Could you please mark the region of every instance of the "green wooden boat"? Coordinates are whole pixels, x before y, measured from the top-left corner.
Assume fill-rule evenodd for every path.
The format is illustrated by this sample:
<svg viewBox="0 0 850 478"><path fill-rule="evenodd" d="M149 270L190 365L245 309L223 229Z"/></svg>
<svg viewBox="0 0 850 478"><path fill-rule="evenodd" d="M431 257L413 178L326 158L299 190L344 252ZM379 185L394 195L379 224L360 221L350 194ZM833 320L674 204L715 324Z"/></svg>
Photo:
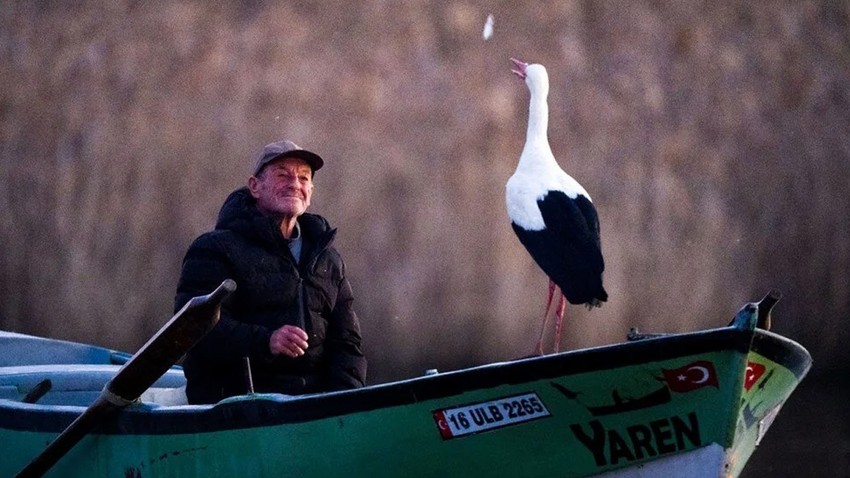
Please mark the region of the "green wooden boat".
<svg viewBox="0 0 850 478"><path fill-rule="evenodd" d="M444 372L348 391L295 397L276 394L247 394L212 405L186 405L180 367L167 370L139 399L98 423L49 469L46 476L199 477L321 477L546 476L575 477L738 476L783 405L811 367L811 356L800 344L764 329L774 300L744 305L729 326L690 333L648 336L634 333L623 343ZM0 473L0 477L15 476L95 401L128 356L98 347L0 332Z"/></svg>

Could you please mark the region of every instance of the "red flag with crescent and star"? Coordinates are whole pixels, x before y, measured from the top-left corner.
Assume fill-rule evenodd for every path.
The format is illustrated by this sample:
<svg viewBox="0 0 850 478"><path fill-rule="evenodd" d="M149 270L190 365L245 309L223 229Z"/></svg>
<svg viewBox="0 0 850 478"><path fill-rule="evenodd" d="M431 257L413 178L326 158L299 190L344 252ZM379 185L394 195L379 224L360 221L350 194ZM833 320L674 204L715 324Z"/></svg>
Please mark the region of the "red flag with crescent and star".
<svg viewBox="0 0 850 478"><path fill-rule="evenodd" d="M750 361L748 362L745 374L744 385L745 390L748 391L757 383L766 370L766 366L762 364Z"/></svg>
<svg viewBox="0 0 850 478"><path fill-rule="evenodd" d="M443 439L453 438L453 434L447 422L443 410L433 412L433 416L435 421L438 427L440 433Z"/></svg>
<svg viewBox="0 0 850 478"><path fill-rule="evenodd" d="M675 369L661 369L665 380L670 390L679 393L689 392L707 386L712 386L719 388L717 376L712 362L703 360L691 363Z"/></svg>

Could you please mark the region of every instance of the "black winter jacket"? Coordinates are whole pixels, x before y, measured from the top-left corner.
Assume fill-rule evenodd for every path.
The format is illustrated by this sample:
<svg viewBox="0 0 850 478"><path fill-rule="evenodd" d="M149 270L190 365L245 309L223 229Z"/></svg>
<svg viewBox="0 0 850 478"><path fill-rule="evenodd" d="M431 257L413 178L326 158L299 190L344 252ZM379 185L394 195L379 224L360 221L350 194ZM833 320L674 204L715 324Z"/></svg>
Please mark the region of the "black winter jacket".
<svg viewBox="0 0 850 478"><path fill-rule="evenodd" d="M227 278L235 279L238 289L223 304L220 322L186 356L183 363L189 403L214 403L226 397L246 393L247 388L242 357L249 356L255 391L296 394L356 388L365 385L366 361L361 351L361 337L358 319L352 307L353 298L342 259L332 244L336 233L322 216L306 213L298 218L302 239L301 261L297 264L279 228L279 222L261 213L247 187L232 192L223 205L214 231L203 234L192 243L186 254L175 300L175 311L180 309L192 297L209 293ZM286 323L304 328L309 337L306 355L296 358L270 354L269 341L272 332Z"/></svg>

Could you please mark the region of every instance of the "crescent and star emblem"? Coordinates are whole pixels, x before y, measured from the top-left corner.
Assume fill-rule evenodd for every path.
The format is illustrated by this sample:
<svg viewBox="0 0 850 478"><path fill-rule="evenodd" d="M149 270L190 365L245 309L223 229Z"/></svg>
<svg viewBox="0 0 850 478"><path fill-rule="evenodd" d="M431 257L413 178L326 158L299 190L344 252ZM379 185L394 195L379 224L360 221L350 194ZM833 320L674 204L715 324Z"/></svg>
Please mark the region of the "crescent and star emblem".
<svg viewBox="0 0 850 478"><path fill-rule="evenodd" d="M703 366L692 366L685 371L690 375L691 370L698 371L702 376L697 380L690 380L694 384L702 384L708 381L710 375L707 368Z"/></svg>

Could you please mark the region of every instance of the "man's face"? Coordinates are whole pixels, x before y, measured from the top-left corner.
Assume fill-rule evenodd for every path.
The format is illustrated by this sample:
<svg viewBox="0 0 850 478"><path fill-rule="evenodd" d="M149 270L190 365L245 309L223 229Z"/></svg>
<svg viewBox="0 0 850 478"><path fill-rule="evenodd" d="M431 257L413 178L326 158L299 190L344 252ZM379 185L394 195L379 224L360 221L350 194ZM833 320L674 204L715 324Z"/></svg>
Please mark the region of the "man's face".
<svg viewBox="0 0 850 478"><path fill-rule="evenodd" d="M297 217L304 213L309 205L313 191L312 170L306 162L298 158L283 158L274 161L263 168L257 177L253 176L249 178L248 185L252 195L257 201L258 208L265 213L280 217Z"/></svg>

